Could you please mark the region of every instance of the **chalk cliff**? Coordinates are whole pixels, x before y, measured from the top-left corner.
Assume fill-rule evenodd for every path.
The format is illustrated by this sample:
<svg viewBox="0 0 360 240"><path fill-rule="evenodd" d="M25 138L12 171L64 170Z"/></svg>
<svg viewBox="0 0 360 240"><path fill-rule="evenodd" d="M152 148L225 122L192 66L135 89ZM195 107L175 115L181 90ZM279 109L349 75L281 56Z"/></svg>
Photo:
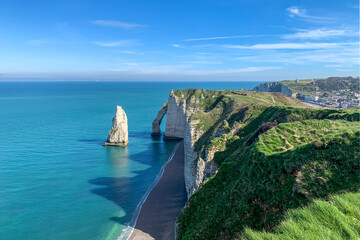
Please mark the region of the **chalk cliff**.
<svg viewBox="0 0 360 240"><path fill-rule="evenodd" d="M152 135L160 135L160 124L165 114L167 118L164 139L184 139L184 172L186 189L189 197L201 187L207 179L212 177L217 173L219 166L215 161L215 153L226 150L226 143L235 139L241 125L240 122L252 116L252 112L246 110L255 103L262 106L285 105L302 105L298 100L291 98L284 97L284 95L277 93L259 93L247 91L236 91L230 90L214 91L194 89L171 91L167 102L161 109L153 122L153 131Z"/></svg>
<svg viewBox="0 0 360 240"><path fill-rule="evenodd" d="M161 134L161 132L160 125L163 119L163 118L167 112L167 109L168 103L166 102L159 111L155 119L153 120L152 125L152 136L160 136Z"/></svg>
<svg viewBox="0 0 360 240"><path fill-rule="evenodd" d="M199 120L190 120L191 116L199 111L203 110L200 106L200 101L204 99L205 90L190 89L186 92L186 96L181 91L176 93L171 90L167 103L161 108L153 122L152 129L152 135L155 136L160 135L160 124L165 114L167 118L165 131L164 140L180 139L184 139L184 146L185 164L184 171L186 188L189 196L195 192L199 188L205 177L210 177L218 169L212 164L206 163L212 161L213 155L210 150L210 155L205 154L205 160L200 157L200 153L194 149L194 145L204 132L204 131L196 129L195 125L199 123ZM194 94L196 91L200 91L201 93Z"/></svg>
<svg viewBox="0 0 360 240"><path fill-rule="evenodd" d="M184 137L184 133L186 118L186 100L181 97L176 96L172 90L168 99L167 114L167 119L164 138L167 139L183 139Z"/></svg>
<svg viewBox="0 0 360 240"><path fill-rule="evenodd" d="M180 96L176 96L173 90L171 90L168 100L159 111L156 117L152 123L152 136L157 136L161 135L160 125L165 114L167 115L167 119L164 138L166 140L171 140L182 139L184 138L184 134L186 118L186 99L184 99Z"/></svg>
<svg viewBox="0 0 360 240"><path fill-rule="evenodd" d="M107 139L105 143L104 142L104 146L109 146L107 145L114 146L124 146L128 145L128 128L127 117L125 112L122 108L121 106L117 106L115 115L113 119L112 120L112 127L110 131Z"/></svg>
<svg viewBox="0 0 360 240"><path fill-rule="evenodd" d="M293 92L288 88L282 84L277 82L270 82L268 83L263 83L254 88L253 90L259 92L279 92L284 94L290 97L292 96Z"/></svg>

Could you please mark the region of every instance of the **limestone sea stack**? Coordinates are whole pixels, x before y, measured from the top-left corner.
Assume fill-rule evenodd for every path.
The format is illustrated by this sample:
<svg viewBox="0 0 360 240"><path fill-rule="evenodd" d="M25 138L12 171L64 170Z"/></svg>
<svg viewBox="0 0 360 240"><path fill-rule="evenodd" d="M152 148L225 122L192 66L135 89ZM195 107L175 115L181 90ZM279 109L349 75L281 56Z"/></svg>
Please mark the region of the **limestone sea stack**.
<svg viewBox="0 0 360 240"><path fill-rule="evenodd" d="M105 143L104 142L104 146L124 146L128 145L128 128L127 117L125 112L122 108L121 106L117 106L116 111L115 117L112 120L112 127L110 131L107 139Z"/></svg>

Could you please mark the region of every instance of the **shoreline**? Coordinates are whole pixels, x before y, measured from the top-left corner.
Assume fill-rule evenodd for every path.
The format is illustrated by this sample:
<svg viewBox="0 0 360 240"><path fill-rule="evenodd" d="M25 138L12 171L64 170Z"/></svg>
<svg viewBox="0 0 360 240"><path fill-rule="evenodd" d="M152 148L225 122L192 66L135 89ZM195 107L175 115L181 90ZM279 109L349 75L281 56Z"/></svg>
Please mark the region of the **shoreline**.
<svg viewBox="0 0 360 240"><path fill-rule="evenodd" d="M175 146L172 154L162 168L154 183L154 185L144 196L138 205L140 209L138 211L136 217L133 222L128 226L132 228L127 240L146 240L155 239L159 240L164 239L174 239L175 235L175 226L177 217L186 203L187 199L187 195L185 187L184 170L184 149L183 140Z"/></svg>

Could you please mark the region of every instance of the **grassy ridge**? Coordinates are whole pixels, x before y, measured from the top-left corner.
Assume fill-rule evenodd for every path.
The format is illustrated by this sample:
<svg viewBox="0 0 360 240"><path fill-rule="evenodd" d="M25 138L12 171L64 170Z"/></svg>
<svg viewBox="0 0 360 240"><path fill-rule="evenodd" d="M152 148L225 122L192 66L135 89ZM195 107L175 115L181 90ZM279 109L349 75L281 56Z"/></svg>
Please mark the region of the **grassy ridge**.
<svg viewBox="0 0 360 240"><path fill-rule="evenodd" d="M244 234L240 237L247 240L282 240L305 239L325 239L329 240L348 239L356 240L360 238L360 192L356 193L349 193L332 196L329 201L315 200L314 203L304 208L289 211L286 215L283 222L274 229L273 233L269 233L264 231L260 232L249 229L245 229Z"/></svg>
<svg viewBox="0 0 360 240"><path fill-rule="evenodd" d="M217 128L227 119L231 129L235 125L248 119L256 116L263 111L264 107L269 106L291 106L308 107L297 99L289 98L282 94L278 93L263 93L246 91L220 90L208 91L196 89L188 89L186 90L178 90L174 92L176 96L183 98L193 107L200 108L199 112L191 116L191 120L200 122L194 127L198 130L204 132L203 136L195 143L195 149L198 151L205 150L204 146L208 144L212 138Z"/></svg>
<svg viewBox="0 0 360 240"><path fill-rule="evenodd" d="M329 196L346 192L357 192L360 187L360 177L359 146L360 137L359 110L342 110L314 109L283 106L276 106L273 101L278 99L272 95L267 95L263 97L256 95L262 99L259 104L247 101L242 105L242 100L234 101L235 96L230 96L230 101L224 102L225 96L213 106L207 114L218 107L218 112L212 115L221 114L216 117L212 116L214 125L209 124L203 138L198 141L198 150L215 143L227 146L224 152L216 152L214 161L220 165L220 171L189 199L188 206L179 217L179 239L231 239L238 238L261 239L278 239L268 233L255 231L272 231L280 228L282 221L290 214L287 210L300 208L312 203L314 199L328 200ZM214 130L223 123L225 119L231 130L237 130L220 137L214 139ZM203 119L206 114L201 115L195 115L194 118ZM286 98L280 105L285 105ZM312 239L316 239L316 235L312 235ZM236 103L240 107L234 107Z"/></svg>
<svg viewBox="0 0 360 240"><path fill-rule="evenodd" d="M335 91L343 89L349 89L353 92L359 92L359 77L355 78L349 77L332 77L325 79L314 79L300 80L296 81L294 80L280 81L278 82L289 88L294 93L298 93L306 95L312 95L316 93L314 92L319 92L328 94L328 96L333 96L332 91L336 90Z"/></svg>

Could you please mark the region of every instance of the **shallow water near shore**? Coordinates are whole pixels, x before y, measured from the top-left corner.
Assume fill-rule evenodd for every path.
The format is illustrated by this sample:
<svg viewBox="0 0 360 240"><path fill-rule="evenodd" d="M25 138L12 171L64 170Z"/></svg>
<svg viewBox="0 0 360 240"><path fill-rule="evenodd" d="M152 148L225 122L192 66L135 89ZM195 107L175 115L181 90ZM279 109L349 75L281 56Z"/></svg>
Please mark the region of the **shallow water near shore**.
<svg viewBox="0 0 360 240"><path fill-rule="evenodd" d="M135 210L142 197L153 184L159 171L171 154L176 142L164 142L159 138L151 138L151 123L157 112L166 101L171 89L199 88L212 89L237 89L242 88L251 89L260 82L214 82L206 83L196 82L182 83L178 82L170 83L84 82L56 82L52 83L38 82L0 82L0 232L0 238L9 240L18 239L56 240L67 239L87 240L92 239L117 239L134 216ZM102 147L111 126L111 120L115 113L116 105L121 105L127 114L129 125L129 147Z"/></svg>

